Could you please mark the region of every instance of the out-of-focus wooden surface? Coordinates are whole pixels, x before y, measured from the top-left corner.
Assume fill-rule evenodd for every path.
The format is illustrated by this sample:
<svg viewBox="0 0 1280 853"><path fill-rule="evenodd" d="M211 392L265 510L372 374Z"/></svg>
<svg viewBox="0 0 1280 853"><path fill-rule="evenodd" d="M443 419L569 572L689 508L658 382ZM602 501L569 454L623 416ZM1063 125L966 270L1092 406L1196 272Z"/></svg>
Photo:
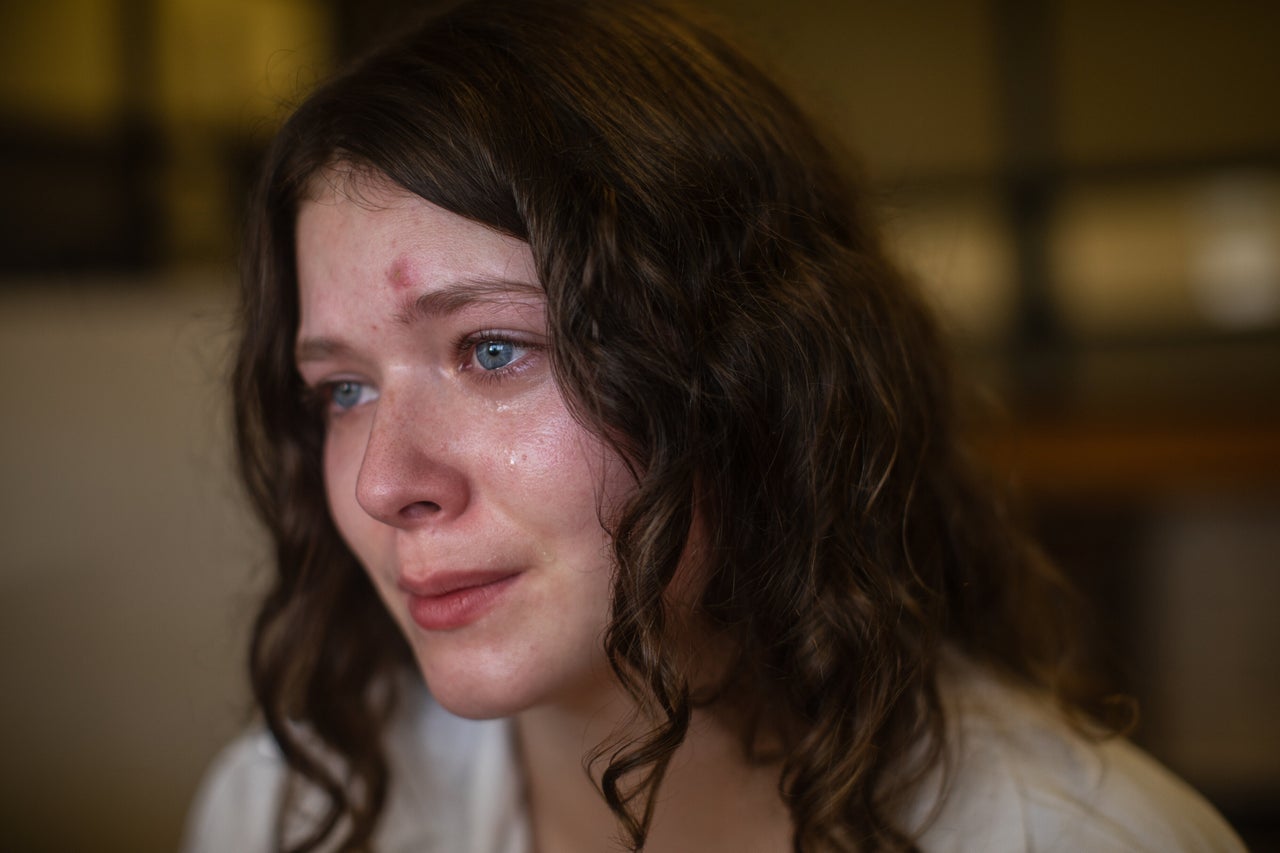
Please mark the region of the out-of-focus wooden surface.
<svg viewBox="0 0 1280 853"><path fill-rule="evenodd" d="M1180 493L1280 494L1280 417L1269 416L1249 423L1227 423L1187 416L1181 418L1146 422L1130 420L1118 422L1086 417L1020 423L1002 436L981 440L980 446L998 471L1005 471L1019 490L1029 496L1055 499L1100 497L1139 500Z"/></svg>

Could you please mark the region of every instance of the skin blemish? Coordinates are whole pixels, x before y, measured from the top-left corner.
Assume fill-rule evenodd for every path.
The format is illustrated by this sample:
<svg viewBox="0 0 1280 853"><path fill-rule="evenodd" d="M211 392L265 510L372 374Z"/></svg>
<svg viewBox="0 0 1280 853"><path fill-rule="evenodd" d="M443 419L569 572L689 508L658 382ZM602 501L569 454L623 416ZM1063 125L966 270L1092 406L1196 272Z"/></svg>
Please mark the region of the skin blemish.
<svg viewBox="0 0 1280 853"><path fill-rule="evenodd" d="M412 271L412 264L408 258L401 257L394 260L388 268L387 278L394 292L403 292L411 286L413 280Z"/></svg>

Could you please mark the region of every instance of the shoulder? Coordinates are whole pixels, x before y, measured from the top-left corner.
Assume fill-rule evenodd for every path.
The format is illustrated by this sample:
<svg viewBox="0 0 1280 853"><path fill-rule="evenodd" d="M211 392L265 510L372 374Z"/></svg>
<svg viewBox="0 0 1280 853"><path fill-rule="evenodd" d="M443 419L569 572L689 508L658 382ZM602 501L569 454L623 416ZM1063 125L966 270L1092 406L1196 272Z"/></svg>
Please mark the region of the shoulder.
<svg viewBox="0 0 1280 853"><path fill-rule="evenodd" d="M244 733L221 751L209 768L198 790L188 817L182 853L208 853L236 850L252 853L271 850L276 817L285 777L283 759L271 738L261 728Z"/></svg>
<svg viewBox="0 0 1280 853"><path fill-rule="evenodd" d="M1245 848L1220 815L1195 791L1123 738L1094 739L1075 729L1049 699L1006 682L971 665L955 661L942 680L943 703L948 715L947 773L927 778L912 817L927 828L919 838L922 851L985 850L1036 853L1051 851L1180 851L1184 853L1234 853Z"/></svg>
<svg viewBox="0 0 1280 853"><path fill-rule="evenodd" d="M471 721L452 716L420 689L409 690L385 734L385 747L394 779L378 830L377 849L490 853L515 849L524 829L509 726L505 721ZM240 736L222 751L207 770L188 817L182 853L211 853L234 850L238 853L265 853L272 850L289 770L273 739L259 727ZM285 825L302 829L319 804L317 792L304 787L291 807Z"/></svg>

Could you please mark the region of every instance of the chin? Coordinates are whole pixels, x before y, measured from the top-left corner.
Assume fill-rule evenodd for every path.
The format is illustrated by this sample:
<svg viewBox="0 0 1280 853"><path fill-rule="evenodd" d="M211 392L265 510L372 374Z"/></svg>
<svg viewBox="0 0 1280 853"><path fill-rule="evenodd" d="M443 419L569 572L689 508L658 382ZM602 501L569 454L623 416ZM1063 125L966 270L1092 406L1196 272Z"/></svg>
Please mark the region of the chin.
<svg viewBox="0 0 1280 853"><path fill-rule="evenodd" d="M546 692L530 675L540 674L527 668L514 668L501 661L478 660L466 655L431 655L419 649L416 655L420 671L434 700L451 713L468 719L483 720L512 716L544 702Z"/></svg>
<svg viewBox="0 0 1280 853"><path fill-rule="evenodd" d="M510 684L474 671L464 673L443 671L419 658L419 667L430 694L437 703L456 716L477 720L495 719L510 716L524 710L526 706L524 697L512 690Z"/></svg>
<svg viewBox="0 0 1280 853"><path fill-rule="evenodd" d="M564 667L565 661L512 660L506 656L432 655L416 648L417 660L428 689L435 701L455 716L478 720L510 717L537 707L549 705L577 705L585 701L592 706L616 684L601 651L599 660L575 661L580 666ZM588 676L583 678L583 663Z"/></svg>
<svg viewBox="0 0 1280 853"><path fill-rule="evenodd" d="M527 709L533 705L513 700L510 695L495 695L494 691L458 689L456 685L448 684L437 686L428 680L428 689L433 699L441 706L455 716L473 720L488 720L512 717Z"/></svg>

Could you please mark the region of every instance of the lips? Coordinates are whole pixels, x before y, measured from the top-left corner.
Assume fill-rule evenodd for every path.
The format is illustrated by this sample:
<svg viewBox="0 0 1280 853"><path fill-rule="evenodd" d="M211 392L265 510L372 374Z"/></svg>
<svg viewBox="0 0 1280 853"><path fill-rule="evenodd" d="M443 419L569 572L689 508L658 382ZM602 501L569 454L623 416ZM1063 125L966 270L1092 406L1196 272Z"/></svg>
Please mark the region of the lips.
<svg viewBox="0 0 1280 853"><path fill-rule="evenodd" d="M439 572L421 580L400 579L398 586L407 595L409 615L418 626L427 631L447 631L459 629L478 620L493 608L519 577L520 572L506 571Z"/></svg>

